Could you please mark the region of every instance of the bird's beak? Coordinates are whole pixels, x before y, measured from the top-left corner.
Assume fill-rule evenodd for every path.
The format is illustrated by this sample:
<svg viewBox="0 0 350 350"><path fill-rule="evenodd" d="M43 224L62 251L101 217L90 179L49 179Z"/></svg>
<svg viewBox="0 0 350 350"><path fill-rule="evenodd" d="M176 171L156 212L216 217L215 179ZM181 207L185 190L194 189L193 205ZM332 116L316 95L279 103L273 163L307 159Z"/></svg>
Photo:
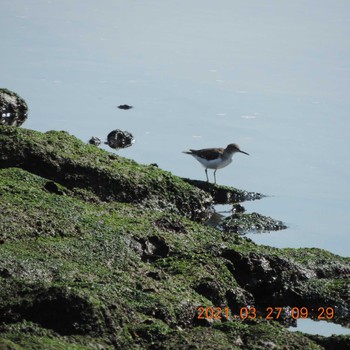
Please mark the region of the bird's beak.
<svg viewBox="0 0 350 350"><path fill-rule="evenodd" d="M248 153L240 150L239 152L243 153L247 155L250 155Z"/></svg>

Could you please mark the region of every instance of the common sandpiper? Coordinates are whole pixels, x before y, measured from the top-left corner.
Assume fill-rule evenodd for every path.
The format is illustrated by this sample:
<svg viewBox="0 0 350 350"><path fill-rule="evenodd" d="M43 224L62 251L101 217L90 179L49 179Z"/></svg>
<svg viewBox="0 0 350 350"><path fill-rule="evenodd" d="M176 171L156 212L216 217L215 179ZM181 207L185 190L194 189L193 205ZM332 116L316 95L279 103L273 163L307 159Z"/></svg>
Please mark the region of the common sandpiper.
<svg viewBox="0 0 350 350"><path fill-rule="evenodd" d="M214 179L216 185L216 171L228 165L232 162L232 158L234 154L239 152L244 154L249 155L247 152L241 151L237 144L232 143L225 148L209 148L197 150L190 149L189 151L184 151L183 153L192 155L196 159L205 167L205 171L207 179L207 183L209 181L207 169L214 169Z"/></svg>

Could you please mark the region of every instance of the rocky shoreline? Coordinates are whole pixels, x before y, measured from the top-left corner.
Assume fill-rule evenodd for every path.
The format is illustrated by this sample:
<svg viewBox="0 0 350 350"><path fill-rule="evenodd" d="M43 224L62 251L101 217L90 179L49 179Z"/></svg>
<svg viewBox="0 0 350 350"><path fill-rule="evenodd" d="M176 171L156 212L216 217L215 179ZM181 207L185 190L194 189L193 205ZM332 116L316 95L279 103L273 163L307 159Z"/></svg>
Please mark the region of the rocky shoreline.
<svg viewBox="0 0 350 350"><path fill-rule="evenodd" d="M255 214L236 213L229 219L234 221L219 229L205 224L212 213L213 203L236 202L262 198L262 195L179 178L152 165L142 165L83 142L63 131L38 132L12 126L0 126L0 348L11 349L264 349L350 349L350 336L319 337L290 331L285 326L292 324L307 310L309 318L323 318L349 327L350 313L350 260L316 248L294 249L279 249L255 244L238 233L256 227L264 226L265 221L273 228L274 222Z"/></svg>

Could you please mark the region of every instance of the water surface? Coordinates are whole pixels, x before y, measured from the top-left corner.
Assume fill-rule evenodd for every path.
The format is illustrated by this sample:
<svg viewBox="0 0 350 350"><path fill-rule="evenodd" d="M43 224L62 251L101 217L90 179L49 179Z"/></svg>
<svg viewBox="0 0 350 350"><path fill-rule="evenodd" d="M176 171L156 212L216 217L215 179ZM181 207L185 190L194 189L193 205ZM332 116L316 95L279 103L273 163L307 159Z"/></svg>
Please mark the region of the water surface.
<svg viewBox="0 0 350 350"><path fill-rule="evenodd" d="M217 172L218 183L267 194L271 197L246 204L247 209L282 220L288 224L289 230L250 236L256 242L278 247L318 247L343 256L350 256L350 188L349 184L350 76L350 3L339 0L328 2L296 0L292 2L250 0L242 2L223 0L215 2L207 0L154 1L86 0L39 0L30 3L19 0L2 0L0 16L1 50L0 61L1 85L18 93L26 100L30 108L29 118L24 127L40 130L63 129L86 141L92 136L104 137L115 128L131 131L137 140L133 146L118 153L145 164L156 163L162 168L180 176L205 180L204 169L192 158L180 152L189 148L223 147L234 141L251 156L235 155L233 164ZM135 107L128 111L119 110L117 106L126 103Z"/></svg>

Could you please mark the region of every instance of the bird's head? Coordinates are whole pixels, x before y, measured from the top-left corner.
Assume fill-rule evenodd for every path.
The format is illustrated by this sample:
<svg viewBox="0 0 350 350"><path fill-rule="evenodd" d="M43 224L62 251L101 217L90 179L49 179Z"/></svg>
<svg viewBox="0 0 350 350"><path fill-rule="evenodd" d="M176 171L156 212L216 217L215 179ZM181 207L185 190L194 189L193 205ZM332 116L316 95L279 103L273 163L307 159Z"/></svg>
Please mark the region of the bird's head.
<svg viewBox="0 0 350 350"><path fill-rule="evenodd" d="M247 155L250 155L247 152L241 151L238 145L233 143L231 144L230 144L226 147L225 151L229 153L234 153L238 152L243 153Z"/></svg>

